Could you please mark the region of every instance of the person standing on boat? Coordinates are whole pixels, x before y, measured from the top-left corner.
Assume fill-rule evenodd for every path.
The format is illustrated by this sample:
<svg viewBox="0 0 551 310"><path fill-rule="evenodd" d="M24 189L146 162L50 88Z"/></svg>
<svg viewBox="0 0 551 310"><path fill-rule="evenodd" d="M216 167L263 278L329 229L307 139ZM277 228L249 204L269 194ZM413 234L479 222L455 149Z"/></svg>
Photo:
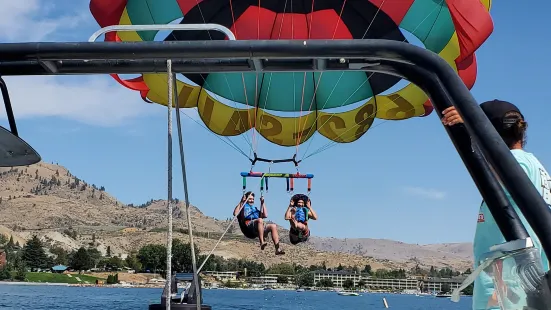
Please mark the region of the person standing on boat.
<svg viewBox="0 0 551 310"><path fill-rule="evenodd" d="M540 192L547 204L551 206L551 177L539 160L531 153L525 151L527 123L519 109L514 104L499 100L483 102L480 106L497 131L503 139L520 165L524 170L534 185ZM474 254L474 268L478 267L480 258L484 253L489 252L491 246L506 242L488 208L483 200L478 216L477 225L473 246ZM497 299L493 282L490 276L482 272L474 282L473 310L500 309ZM535 247L539 249L545 271L549 271L549 262L541 246L540 241L508 192L505 190L507 196L533 241ZM463 122L461 117L453 106L443 111L443 125L452 126Z"/></svg>
<svg viewBox="0 0 551 310"><path fill-rule="evenodd" d="M308 220L310 219L317 220L317 215L311 205L311 201L308 196L301 194L297 194L292 197L289 205L285 214L285 220L289 221L290 225L289 236L290 242L295 245L301 242L306 242L311 234L308 225Z"/></svg>
<svg viewBox="0 0 551 310"><path fill-rule="evenodd" d="M260 197L261 206L260 210L254 205L255 199L255 194L249 191L243 195L239 204L234 208L234 216L238 216L238 220L243 221L247 229L246 234L248 236L258 237L260 242L261 249L264 250L267 245L265 240L269 233L271 233L272 238L275 248L275 255L281 255L286 253L280 248L278 232L276 224L268 224L264 223L264 219L267 218L267 209L265 203L264 197Z"/></svg>

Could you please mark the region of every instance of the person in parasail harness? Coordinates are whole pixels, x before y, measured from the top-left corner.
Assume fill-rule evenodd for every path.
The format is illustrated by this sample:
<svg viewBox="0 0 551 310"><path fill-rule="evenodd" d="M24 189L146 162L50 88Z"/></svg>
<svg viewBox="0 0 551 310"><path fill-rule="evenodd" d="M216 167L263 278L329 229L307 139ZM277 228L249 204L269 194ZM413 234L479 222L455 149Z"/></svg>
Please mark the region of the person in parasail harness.
<svg viewBox="0 0 551 310"><path fill-rule="evenodd" d="M308 220L310 219L317 220L317 214L313 209L309 197L303 194L296 194L291 198L290 203L285 214L285 220L289 220L290 224L289 238L291 243L295 245L301 242L306 242L311 234L308 225Z"/></svg>
<svg viewBox="0 0 551 310"><path fill-rule="evenodd" d="M252 239L259 238L260 246L263 251L267 244L265 239L270 232L275 248L275 255L281 255L286 253L280 248L278 232L276 224L271 223L269 224L264 223L263 219L267 218L267 209L265 204L264 197L260 196L261 207L260 211L254 204L255 200L255 194L249 191L243 195L241 200L234 210L234 216L238 216L237 217L241 230L246 237Z"/></svg>

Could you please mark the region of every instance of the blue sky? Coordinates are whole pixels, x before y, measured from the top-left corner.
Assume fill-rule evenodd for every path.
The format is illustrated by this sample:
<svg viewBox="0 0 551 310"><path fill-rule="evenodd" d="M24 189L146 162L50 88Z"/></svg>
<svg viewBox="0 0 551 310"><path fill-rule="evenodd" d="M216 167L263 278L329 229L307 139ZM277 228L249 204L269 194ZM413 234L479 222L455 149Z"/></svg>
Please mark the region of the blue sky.
<svg viewBox="0 0 551 310"><path fill-rule="evenodd" d="M435 113L428 117L396 122L380 122L356 143L337 145L301 163L301 172L315 174L311 199L320 219L311 224L314 235L348 238L364 237L393 239L413 243L459 242L472 240L481 198ZM37 149L45 161L59 163L87 182L105 186L108 191L125 203L139 204L147 200L167 197L167 137L166 110L163 106L144 103L136 92L125 89L108 76L65 77L7 77L21 136ZM551 49L544 39L549 33L540 25L547 11L542 3L539 10L529 10L513 2L499 1L492 8L495 30L486 43L477 51L478 77L472 92L478 101L499 98L512 101L521 108L529 123L527 150L535 153L544 165L551 165L551 152L545 132L550 132L546 117L551 112L548 76L551 66L547 58ZM248 160L186 116L182 115L190 195L190 201L208 215L219 218L229 218L241 195L241 180L239 173L250 168ZM88 1L55 1L31 0L19 2L0 0L0 41L85 41L98 27L88 10ZM270 219L284 226L288 225L283 219L288 197L283 179L270 181L270 191L266 195ZM286 158L292 156L295 148L280 148L261 140L258 149L261 157ZM174 196L183 197L176 132L174 132ZM316 136L308 153L329 142L320 136ZM294 166L282 164L271 168L275 172L294 172ZM296 190L305 190L305 182L296 181ZM242 138L232 138L238 145L246 149ZM249 182L257 192L257 179ZM255 170L266 170L267 166L259 164ZM305 144L299 151L301 155L306 149ZM194 111L185 111L194 118Z"/></svg>

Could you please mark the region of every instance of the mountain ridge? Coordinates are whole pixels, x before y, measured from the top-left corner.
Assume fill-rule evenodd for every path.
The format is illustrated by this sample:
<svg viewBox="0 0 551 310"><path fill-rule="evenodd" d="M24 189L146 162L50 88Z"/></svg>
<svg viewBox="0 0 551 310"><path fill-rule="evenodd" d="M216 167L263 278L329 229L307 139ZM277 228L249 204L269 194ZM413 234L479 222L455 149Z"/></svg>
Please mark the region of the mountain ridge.
<svg viewBox="0 0 551 310"><path fill-rule="evenodd" d="M73 175L63 166L41 162L27 167L9 168L0 168L0 233L16 236L20 240L27 240L35 234L48 244L73 249L83 246L94 246L104 253L109 246L114 253L126 254L148 243L165 243L166 233L166 200L152 200L140 205L124 204L106 191L104 187L88 183ZM287 254L283 257L276 257L272 251L260 251L257 242L242 237L238 226L235 222L213 254L231 258L262 259L267 265L282 262L304 261L307 265L326 262L327 266L342 264L371 264L380 268L411 268L418 264L426 268L435 267L450 267L462 272L472 265L472 243L453 243L418 245L388 239L311 237L308 243L297 246L290 245L288 241L288 229L277 226ZM209 252L229 224L229 220L221 220L208 216L195 206L191 206L192 225L199 245L203 252ZM182 201L175 201L173 212L175 236L186 239L187 221ZM77 232L77 238L71 237L73 231Z"/></svg>

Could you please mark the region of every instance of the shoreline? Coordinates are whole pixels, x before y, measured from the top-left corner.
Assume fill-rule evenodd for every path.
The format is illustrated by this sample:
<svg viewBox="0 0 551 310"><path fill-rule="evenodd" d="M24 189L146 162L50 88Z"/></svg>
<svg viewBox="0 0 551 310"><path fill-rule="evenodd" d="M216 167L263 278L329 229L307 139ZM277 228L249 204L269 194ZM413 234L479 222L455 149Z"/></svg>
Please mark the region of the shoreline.
<svg viewBox="0 0 551 310"><path fill-rule="evenodd" d="M66 283L59 283L39 282L34 282L14 281L0 281L0 285L15 285L34 286L38 286L42 285L47 286L69 286L72 284Z"/></svg>
<svg viewBox="0 0 551 310"><path fill-rule="evenodd" d="M110 285L105 284L101 285L86 283L77 284L71 283L61 283L39 282L6 281L0 281L0 285L9 285L32 286L55 286L78 287L88 287L111 288L123 288L127 289L136 288L153 288L162 289L165 285L151 284L108 284ZM203 288L203 290L236 290L259 291L265 291L261 288L225 288L220 287L216 288ZM404 293L391 292L379 291L373 290L375 291L361 291L361 293L374 293L397 294L402 294ZM296 291L296 288L274 288L270 290L279 291ZM337 292L332 290L308 290L306 291L325 292Z"/></svg>

